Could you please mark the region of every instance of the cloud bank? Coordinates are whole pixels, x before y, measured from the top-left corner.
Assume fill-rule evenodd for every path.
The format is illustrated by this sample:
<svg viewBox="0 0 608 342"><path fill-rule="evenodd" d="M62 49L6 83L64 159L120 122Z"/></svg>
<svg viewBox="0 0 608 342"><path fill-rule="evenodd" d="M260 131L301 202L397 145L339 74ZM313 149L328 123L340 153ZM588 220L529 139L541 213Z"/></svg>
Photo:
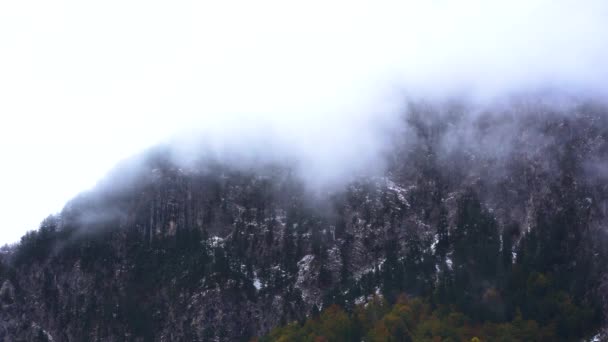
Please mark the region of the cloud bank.
<svg viewBox="0 0 608 342"><path fill-rule="evenodd" d="M537 0L493 1L309 1L300 3L281 1L235 1L211 2L127 1L25 0L0 2L0 151L3 160L0 181L3 225L0 241L15 241L25 230L34 228L47 214L58 210L71 196L94 185L116 162L162 141L198 141L201 136L218 150L256 147L265 153L289 151L329 179L376 165L389 136L398 131L398 119L406 97L437 98L464 96L484 101L512 93L543 89L557 90L603 98L608 90L608 2L604 1Z"/></svg>

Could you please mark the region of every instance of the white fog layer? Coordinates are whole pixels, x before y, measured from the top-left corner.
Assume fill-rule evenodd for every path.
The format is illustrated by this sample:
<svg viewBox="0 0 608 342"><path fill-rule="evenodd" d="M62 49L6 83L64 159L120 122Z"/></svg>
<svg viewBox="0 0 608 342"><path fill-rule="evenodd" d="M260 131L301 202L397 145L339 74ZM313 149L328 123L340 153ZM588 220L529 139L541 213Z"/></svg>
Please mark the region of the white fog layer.
<svg viewBox="0 0 608 342"><path fill-rule="evenodd" d="M203 143L217 153L236 151L244 157L295 158L306 167L307 180L321 186L352 174L383 168L381 155L393 134L403 133L401 126L407 98L439 101L449 98L462 98L481 107L517 93L552 93L606 100L608 85L608 2L599 0L425 1L309 1L302 3L279 1L227 1L219 3L188 1L67 1L0 1L0 205L3 221L0 243L16 242L26 230L34 229L46 215L59 211L69 198L91 187L118 162L159 143L175 142L181 153L187 157Z"/></svg>

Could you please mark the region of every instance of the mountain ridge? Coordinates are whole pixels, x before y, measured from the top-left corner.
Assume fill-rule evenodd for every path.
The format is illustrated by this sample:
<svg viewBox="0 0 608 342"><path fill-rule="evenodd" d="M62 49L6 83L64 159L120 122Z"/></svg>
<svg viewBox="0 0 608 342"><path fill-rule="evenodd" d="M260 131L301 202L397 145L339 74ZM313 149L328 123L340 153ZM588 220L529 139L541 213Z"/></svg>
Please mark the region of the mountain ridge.
<svg viewBox="0 0 608 342"><path fill-rule="evenodd" d="M563 294L575 306L570 331L560 338L580 338L596 332L608 312L608 304L602 290L608 284L606 214L608 183L603 169L608 159L608 112L604 107L586 103L568 108L565 114L543 105L519 106L469 116L467 106L437 106L413 103L404 119L404 132L387 155L387 170L380 175L356 177L331 190L312 191L294 169L278 164L237 167L207 160L183 168L161 147L115 172L95 189L72 200L60 215L44 220L39 231L26 234L20 244L1 256L0 337L10 340L71 341L151 341L174 340L209 341L247 340L266 333L280 324L304 320L317 310L337 303L348 309L378 293L393 303L401 292L455 306L477 321L508 321L521 309L526 319L535 319L544 324L561 321L563 313L559 308L544 317L529 301ZM526 293L526 285L539 279L539 274L550 280L540 293ZM497 293L490 301L487 293Z"/></svg>

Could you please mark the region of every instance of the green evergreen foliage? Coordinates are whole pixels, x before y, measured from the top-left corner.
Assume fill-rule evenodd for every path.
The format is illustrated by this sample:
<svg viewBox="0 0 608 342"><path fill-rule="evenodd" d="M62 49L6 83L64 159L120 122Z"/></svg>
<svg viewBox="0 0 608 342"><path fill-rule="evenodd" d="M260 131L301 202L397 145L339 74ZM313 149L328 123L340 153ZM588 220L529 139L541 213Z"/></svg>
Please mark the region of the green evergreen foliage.
<svg viewBox="0 0 608 342"><path fill-rule="evenodd" d="M199 184L178 196L144 188L141 196L154 198L130 209L137 220L125 228L119 219L108 223L71 227L51 216L37 230L26 234L12 252L0 255L0 280L13 279L16 271L24 275L14 283L18 295L26 294L19 284L35 279L41 306L48 317L62 317L55 329L67 328L69 321L82 320L85 327L106 326L129 333L136 340L151 340L170 313L167 304L180 302L176 307L187 308L192 294L211 293L224 301L236 301L231 310L238 311L242 302L252 307L270 298L282 298L271 323L284 322L260 341L577 341L594 333L606 318L597 299L598 284L606 274L608 237L596 227L605 220L605 178L594 186L585 179L577 141L545 148L552 172L546 172L535 158L516 158L506 163L508 177L468 174L467 167L491 170L472 162L467 150L448 160L440 160L436 128L426 127L422 116L418 135L424 145L416 146L412 158L408 158L385 180L359 180L321 205L307 198L301 187L291 182L279 183L245 174L220 178L206 176L194 182ZM211 340L231 334L218 320L194 334L197 328L184 321L184 335ZM81 273L95 285L84 285L88 294L86 298L61 277L66 272ZM238 335L249 339L256 323L253 316L242 319L247 326ZM179 210L174 198L186 198L195 193L196 201L186 199ZM110 208L125 206L120 196L112 199ZM59 290L74 296L60 302ZM175 230L176 216L184 216Z"/></svg>
<svg viewBox="0 0 608 342"><path fill-rule="evenodd" d="M54 250L58 241L63 237L58 235L57 218L50 216L41 223L40 228L36 231L29 231L22 237L14 259L16 265L19 265L32 262L41 262L50 255Z"/></svg>
<svg viewBox="0 0 608 342"><path fill-rule="evenodd" d="M574 248L583 241L575 234L559 233L560 229L572 229L574 223L564 226L563 218L553 218L550 225L524 235L514 247L514 242L519 238L520 228L514 224L507 224L501 232L495 219L482 205L476 193L469 189L459 198L454 227L449 229L445 211L438 211L437 242L433 253L429 242L415 235L407 239L402 249L394 230L389 229L388 234L392 236L382 248L385 258L383 263L357 280L342 280L340 290L332 290L324 297L327 314L315 315L303 324L294 323L274 330L259 341L334 341L334 333L353 341L570 341L586 336L602 322L599 307L571 290L579 286L577 276L584 276L583 269L566 266L564 257L557 258L555 250L547 249ZM351 305L356 297L373 295L379 289L384 299L376 298L364 307ZM326 332L333 324L325 320L338 319L336 328L340 331ZM398 295L405 292L417 298L405 299ZM547 234L539 234L544 230L558 229ZM347 333L341 329L351 326L352 330ZM564 266L559 268L550 265Z"/></svg>

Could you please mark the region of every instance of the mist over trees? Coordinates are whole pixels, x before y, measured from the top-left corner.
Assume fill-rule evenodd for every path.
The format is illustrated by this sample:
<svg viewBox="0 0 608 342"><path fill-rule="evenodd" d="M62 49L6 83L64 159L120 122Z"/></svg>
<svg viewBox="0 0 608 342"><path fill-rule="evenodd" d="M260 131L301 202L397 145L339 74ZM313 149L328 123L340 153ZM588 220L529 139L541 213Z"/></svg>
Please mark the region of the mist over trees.
<svg viewBox="0 0 608 342"><path fill-rule="evenodd" d="M462 101L438 103L420 101L410 103L387 147L376 157L384 167L368 174L354 174L329 186L307 181L314 175L303 163L294 168L280 164L275 153L248 160L205 153L184 163L171 147L161 147L118 168L93 190L71 201L60 215L46 219L38 230L26 234L18 245L1 254L0 273L4 284L0 296L12 319L23 314L59 340L88 338L92 340L127 334L135 341L154 341L165 335L188 340L246 340L260 335L262 340L386 340L425 341L433 338L450 339L569 341L593 335L605 324L608 248L605 216L608 193L603 165L608 158L608 111L603 104L591 101L548 102L528 96L506 104L481 107ZM3 337L37 332L17 323L4 327ZM33 302L41 303L41 310L30 307Z"/></svg>

